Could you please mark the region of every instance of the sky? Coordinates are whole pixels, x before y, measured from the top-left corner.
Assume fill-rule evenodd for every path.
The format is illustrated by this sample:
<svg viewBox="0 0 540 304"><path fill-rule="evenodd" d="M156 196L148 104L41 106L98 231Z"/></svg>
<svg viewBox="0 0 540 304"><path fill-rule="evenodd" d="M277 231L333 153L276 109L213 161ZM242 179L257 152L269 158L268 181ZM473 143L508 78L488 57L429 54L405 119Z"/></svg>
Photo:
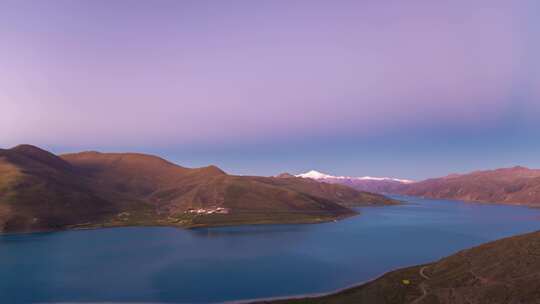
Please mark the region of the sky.
<svg viewBox="0 0 540 304"><path fill-rule="evenodd" d="M193 167L215 164L232 174L273 175L283 172L298 173L313 169L336 175L362 176L367 175L420 179L460 172L518 165L540 168L540 2L534 0L373 1L305 0L182 1L62 0L52 1L0 0L0 147L7 148L20 143L34 144L57 153L91 150L110 152L130 151L157 154L184 166Z"/></svg>

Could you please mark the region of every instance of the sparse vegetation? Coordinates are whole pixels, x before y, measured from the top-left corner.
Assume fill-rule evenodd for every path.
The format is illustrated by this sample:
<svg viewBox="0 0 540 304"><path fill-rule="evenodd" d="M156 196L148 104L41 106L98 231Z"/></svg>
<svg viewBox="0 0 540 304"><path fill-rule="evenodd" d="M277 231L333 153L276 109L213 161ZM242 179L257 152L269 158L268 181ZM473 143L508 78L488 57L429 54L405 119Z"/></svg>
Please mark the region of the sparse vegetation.
<svg viewBox="0 0 540 304"><path fill-rule="evenodd" d="M279 178L236 176L228 175L215 166L193 169L178 166L158 157L134 153L114 154L88 152L57 156L33 146L23 145L7 150L0 150L0 231L9 232L143 225L193 227L250 224L289 223L314 223L333 220L358 214L347 206L392 204L396 202L383 196L361 192L339 185L333 185L297 178ZM206 210L199 214L189 210Z"/></svg>

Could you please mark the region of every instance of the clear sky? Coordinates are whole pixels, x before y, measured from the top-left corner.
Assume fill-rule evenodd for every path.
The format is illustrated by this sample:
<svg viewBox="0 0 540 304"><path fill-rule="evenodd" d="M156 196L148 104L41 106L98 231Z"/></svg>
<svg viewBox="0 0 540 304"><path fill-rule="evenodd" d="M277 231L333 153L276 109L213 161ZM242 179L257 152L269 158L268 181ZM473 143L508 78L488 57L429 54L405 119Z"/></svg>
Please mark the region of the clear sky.
<svg viewBox="0 0 540 304"><path fill-rule="evenodd" d="M310 169L341 175L391 176L416 179L478 169L517 165L540 168L540 0L367 1L304 0L242 1L157 1L63 0L49 1L5 0L0 1L0 148L28 142L59 153L83 150L147 152L157 154L186 166L218 165L230 173L271 175L286 171L296 173Z"/></svg>

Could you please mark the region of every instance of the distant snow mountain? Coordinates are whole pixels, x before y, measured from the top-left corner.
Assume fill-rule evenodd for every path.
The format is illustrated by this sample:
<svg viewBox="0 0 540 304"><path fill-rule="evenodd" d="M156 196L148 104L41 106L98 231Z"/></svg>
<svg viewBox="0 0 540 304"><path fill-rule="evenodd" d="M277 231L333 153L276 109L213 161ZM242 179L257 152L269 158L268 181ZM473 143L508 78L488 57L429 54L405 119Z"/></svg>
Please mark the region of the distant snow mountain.
<svg viewBox="0 0 540 304"><path fill-rule="evenodd" d="M314 179L315 180L328 183L341 184L349 186L358 190L379 193L398 193L409 184L414 183L414 181L406 179L402 179L387 177L377 177L365 176L361 177L339 176L335 176L323 173L315 170L310 171L302 174L294 175L297 177Z"/></svg>
<svg viewBox="0 0 540 304"><path fill-rule="evenodd" d="M385 194L398 194L439 199L445 199L480 202L499 203L540 207L540 169L531 169L520 166L515 167L476 171L463 174L451 174L443 177L426 179L422 181L416 181L385 177L371 177L367 176L361 177L334 176L313 170L306 173L295 175L281 175L287 178L307 178L327 183L346 185L357 190Z"/></svg>
<svg viewBox="0 0 540 304"><path fill-rule="evenodd" d="M314 179L337 179L344 180L342 179L358 180L364 180L387 181L393 181L403 183L413 183L414 181L406 179L401 179L386 177L377 177L365 176L361 177L339 176L334 176L319 172L320 171L312 170L302 174L294 175L297 177L309 178Z"/></svg>

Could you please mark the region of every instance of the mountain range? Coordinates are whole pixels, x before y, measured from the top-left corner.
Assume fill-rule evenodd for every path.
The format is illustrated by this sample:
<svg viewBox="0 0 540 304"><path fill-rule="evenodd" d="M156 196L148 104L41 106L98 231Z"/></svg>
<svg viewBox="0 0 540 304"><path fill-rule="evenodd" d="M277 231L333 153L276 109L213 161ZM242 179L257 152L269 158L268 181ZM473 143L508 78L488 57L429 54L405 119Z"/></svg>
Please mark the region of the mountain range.
<svg viewBox="0 0 540 304"><path fill-rule="evenodd" d="M438 198L480 202L492 202L540 207L540 170L531 169L519 166L509 168L504 168L493 170L477 171L466 174L454 174L440 178L429 179L416 183L411 184L406 187L399 189L400 194L415 196L420 196L430 198Z"/></svg>
<svg viewBox="0 0 540 304"><path fill-rule="evenodd" d="M397 194L438 199L449 199L478 202L500 203L531 206L535 207L540 206L540 170L517 166L516 167L477 171L465 174L452 174L444 177L427 179L422 181L416 181L392 178L356 177L333 176L314 171L310 171L296 176L328 183L348 185L358 190L387 194Z"/></svg>
<svg viewBox="0 0 540 304"><path fill-rule="evenodd" d="M339 176L328 175L315 170L304 173L295 175L297 177L312 179L326 183L346 185L361 191L366 191L378 193L397 193L404 186L415 182L407 179L401 179L386 177L377 177L365 176L361 177Z"/></svg>
<svg viewBox="0 0 540 304"><path fill-rule="evenodd" d="M388 205L399 203L379 193L391 193L432 198L540 206L540 170L516 167L452 175L417 182L403 179L387 178L333 176L314 171L294 176L286 173L275 177L241 176L227 174L216 166L197 168L182 167L155 156L135 153L114 153L86 152L56 155L31 145L20 145L10 149L0 149L0 232L12 232L136 225L165 225L187 227L246 224L279 223L308 223L334 220L358 214L352 207L370 205Z"/></svg>
<svg viewBox="0 0 540 304"><path fill-rule="evenodd" d="M139 225L162 225L188 227L243 224L280 223L307 223L333 220L358 214L349 207L368 205L385 205L399 203L381 195L359 191L343 185L332 185L299 178L279 178L229 175L217 167L188 168L182 167L155 156L135 153L110 153L88 152L60 155L56 155L31 145L20 145L10 149L0 149L0 232L18 232L81 228Z"/></svg>

